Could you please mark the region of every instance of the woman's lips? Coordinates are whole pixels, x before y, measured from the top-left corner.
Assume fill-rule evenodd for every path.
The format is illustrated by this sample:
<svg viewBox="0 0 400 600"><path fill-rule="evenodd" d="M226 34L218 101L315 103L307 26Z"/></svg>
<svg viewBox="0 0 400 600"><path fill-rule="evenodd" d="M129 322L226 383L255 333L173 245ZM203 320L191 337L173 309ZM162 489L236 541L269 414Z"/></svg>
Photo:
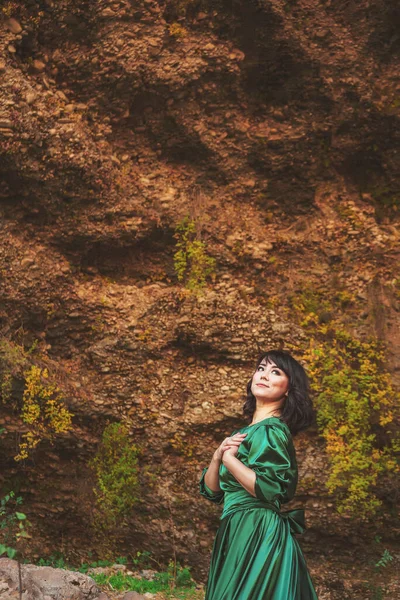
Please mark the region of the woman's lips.
<svg viewBox="0 0 400 600"><path fill-rule="evenodd" d="M264 384L260 384L260 383L256 385L264 387L270 387Z"/></svg>

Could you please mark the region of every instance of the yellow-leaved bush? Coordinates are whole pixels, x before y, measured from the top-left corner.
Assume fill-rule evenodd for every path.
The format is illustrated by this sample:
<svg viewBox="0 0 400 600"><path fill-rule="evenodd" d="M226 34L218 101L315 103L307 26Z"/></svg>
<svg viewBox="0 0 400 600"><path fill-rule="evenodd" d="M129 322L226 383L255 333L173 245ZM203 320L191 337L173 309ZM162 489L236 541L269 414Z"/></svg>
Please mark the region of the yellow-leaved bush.
<svg viewBox="0 0 400 600"><path fill-rule="evenodd" d="M338 499L338 512L365 518L374 515L382 504L378 491L380 481L385 476L396 480L400 470L397 458L400 447L399 435L394 426L395 417L399 404L399 396L393 388L389 374L385 368L383 346L374 338L364 341L355 338L336 321L332 320L327 324L321 324L317 314L311 311L301 323L308 336L308 346L301 357L306 363L312 386L319 430L326 442L326 450L330 459L331 467L327 482L328 491L335 494Z"/></svg>
<svg viewBox="0 0 400 600"><path fill-rule="evenodd" d="M72 426L72 414L64 404L61 392L55 383L50 381L48 370L32 365L25 373L25 385L22 399L21 418L28 430L22 434L18 453L14 460L18 461L28 458L30 451L37 447L41 440L47 439L53 442L55 435L69 431Z"/></svg>

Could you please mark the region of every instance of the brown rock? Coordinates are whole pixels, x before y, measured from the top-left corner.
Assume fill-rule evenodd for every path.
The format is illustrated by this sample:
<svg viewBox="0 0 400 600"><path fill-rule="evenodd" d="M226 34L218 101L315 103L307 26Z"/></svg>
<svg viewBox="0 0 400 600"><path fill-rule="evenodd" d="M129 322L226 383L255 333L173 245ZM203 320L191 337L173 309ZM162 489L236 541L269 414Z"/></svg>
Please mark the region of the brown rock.
<svg viewBox="0 0 400 600"><path fill-rule="evenodd" d="M39 72L37 73L43 72L46 66L44 62L36 59L33 62L33 67L34 71Z"/></svg>
<svg viewBox="0 0 400 600"><path fill-rule="evenodd" d="M14 18L10 18L6 21L6 25L9 30L14 34L18 34L22 32L22 28L19 22Z"/></svg>
<svg viewBox="0 0 400 600"><path fill-rule="evenodd" d="M67 95L66 97L65 93L60 90L57 90L56 94L59 98L63 100L67 100Z"/></svg>
<svg viewBox="0 0 400 600"><path fill-rule="evenodd" d="M4 60L0 59L0 72L4 72L6 68L6 64Z"/></svg>
<svg viewBox="0 0 400 600"><path fill-rule="evenodd" d="M21 259L21 266L24 267L28 267L32 266L35 262L33 258L28 257Z"/></svg>
<svg viewBox="0 0 400 600"><path fill-rule="evenodd" d="M29 105L30 104L34 103L37 98L37 93L33 92L27 92L26 97L26 101Z"/></svg>
<svg viewBox="0 0 400 600"><path fill-rule="evenodd" d="M142 595L134 591L130 591L126 593L125 593L121 600L146 600L145 596Z"/></svg>
<svg viewBox="0 0 400 600"><path fill-rule="evenodd" d="M116 13L110 8L106 8L102 10L100 14L101 14L102 17L115 17L116 15Z"/></svg>

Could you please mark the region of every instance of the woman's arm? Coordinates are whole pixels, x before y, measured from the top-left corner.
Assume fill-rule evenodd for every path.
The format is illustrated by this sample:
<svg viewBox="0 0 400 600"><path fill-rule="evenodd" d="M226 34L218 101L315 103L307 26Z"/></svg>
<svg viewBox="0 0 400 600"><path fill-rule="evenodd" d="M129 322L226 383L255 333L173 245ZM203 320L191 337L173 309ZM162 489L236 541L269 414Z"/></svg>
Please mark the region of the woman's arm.
<svg viewBox="0 0 400 600"><path fill-rule="evenodd" d="M225 451L222 459L225 466L242 486L247 491L252 495L263 501L270 502L285 496L288 492L294 494L297 468L295 458L295 452L289 430L281 426L282 425L259 426L252 436L247 462L248 466L244 465L236 456L237 452L236 448L231 448Z"/></svg>
<svg viewBox="0 0 400 600"><path fill-rule="evenodd" d="M219 484L219 469L222 462L217 457L213 456L205 476L205 482L207 486L211 491L216 492L221 491Z"/></svg>
<svg viewBox="0 0 400 600"><path fill-rule="evenodd" d="M224 455L229 450L224 450L227 448L233 452L237 453L240 444L248 433L237 433L230 437L226 438L215 452L207 471L204 479L207 486L211 491L216 492L221 491L219 484L219 469Z"/></svg>
<svg viewBox="0 0 400 600"><path fill-rule="evenodd" d="M252 496L256 497L255 490L256 473L251 469L247 467L229 450L225 451L222 459L225 466L232 474L235 478Z"/></svg>

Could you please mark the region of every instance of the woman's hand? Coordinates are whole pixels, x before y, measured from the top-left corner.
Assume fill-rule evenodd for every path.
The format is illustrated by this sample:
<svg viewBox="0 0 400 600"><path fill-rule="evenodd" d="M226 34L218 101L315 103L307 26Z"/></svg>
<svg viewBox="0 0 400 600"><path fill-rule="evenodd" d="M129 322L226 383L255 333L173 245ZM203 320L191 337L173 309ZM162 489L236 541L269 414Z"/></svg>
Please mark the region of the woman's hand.
<svg viewBox="0 0 400 600"><path fill-rule="evenodd" d="M214 454L214 458L217 460L222 461L225 453L228 452L235 456L238 452L239 446L244 439L247 433L238 433L230 437L225 438L219 447Z"/></svg>
<svg viewBox="0 0 400 600"><path fill-rule="evenodd" d="M227 462L231 456L236 456L238 452L238 447L234 448L233 447L224 451L222 459L222 462L225 466Z"/></svg>

